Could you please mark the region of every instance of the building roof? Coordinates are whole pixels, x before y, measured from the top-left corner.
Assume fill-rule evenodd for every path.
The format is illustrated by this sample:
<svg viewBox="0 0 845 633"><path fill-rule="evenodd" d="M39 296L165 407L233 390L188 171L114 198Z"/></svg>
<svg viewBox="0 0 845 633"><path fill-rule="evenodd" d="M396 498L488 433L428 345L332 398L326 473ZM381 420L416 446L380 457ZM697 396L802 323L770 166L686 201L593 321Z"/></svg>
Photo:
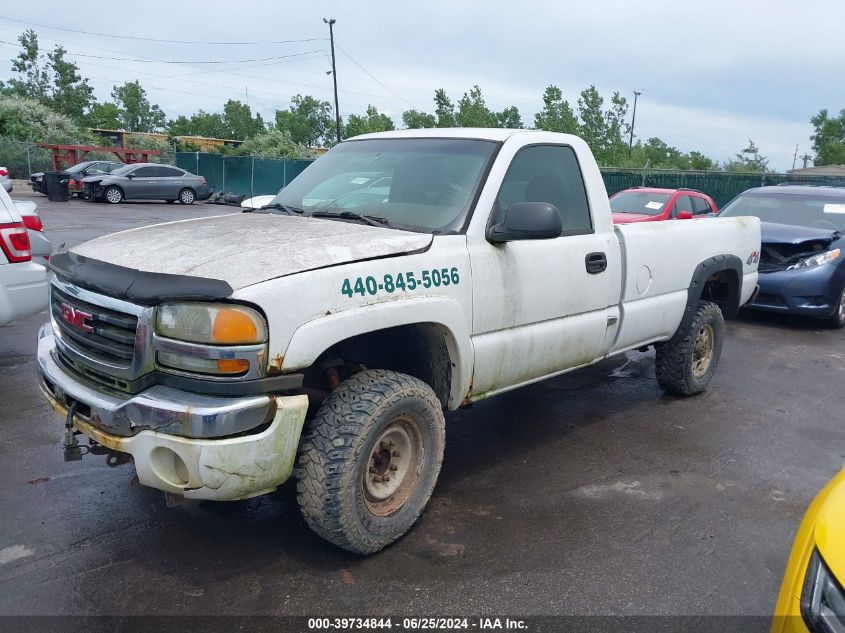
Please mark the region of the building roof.
<svg viewBox="0 0 845 633"><path fill-rule="evenodd" d="M795 169L787 172L793 175L810 176L840 176L845 177L845 165L827 165L825 166L818 166Z"/></svg>

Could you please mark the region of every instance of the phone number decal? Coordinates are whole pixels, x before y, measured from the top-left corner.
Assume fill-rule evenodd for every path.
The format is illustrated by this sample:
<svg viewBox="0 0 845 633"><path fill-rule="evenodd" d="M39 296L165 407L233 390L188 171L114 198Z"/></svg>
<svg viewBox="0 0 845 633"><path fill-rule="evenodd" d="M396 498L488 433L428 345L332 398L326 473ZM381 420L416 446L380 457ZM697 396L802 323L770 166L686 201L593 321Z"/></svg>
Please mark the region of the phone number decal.
<svg viewBox="0 0 845 633"><path fill-rule="evenodd" d="M394 275L386 274L381 279L371 276L359 277L354 281L348 278L342 281L341 293L351 298L356 294L363 296L370 295L375 295L381 292L393 293L400 291L404 292L413 291L418 287L427 288L454 285L460 284L460 277L457 267L439 269L423 270L418 277L416 272L407 272Z"/></svg>

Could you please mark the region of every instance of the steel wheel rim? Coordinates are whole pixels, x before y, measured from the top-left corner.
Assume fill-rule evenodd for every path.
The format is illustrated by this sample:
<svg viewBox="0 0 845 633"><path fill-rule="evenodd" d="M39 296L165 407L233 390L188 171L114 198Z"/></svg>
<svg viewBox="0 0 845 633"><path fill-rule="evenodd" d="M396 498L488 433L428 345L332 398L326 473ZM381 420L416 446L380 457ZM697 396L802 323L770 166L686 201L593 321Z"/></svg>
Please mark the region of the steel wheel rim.
<svg viewBox="0 0 845 633"><path fill-rule="evenodd" d="M389 516L401 508L416 488L420 475L423 452L422 434L417 423L408 417L402 416L394 419L384 428L371 449L362 478L362 486L364 501L369 511L376 516Z"/></svg>
<svg viewBox="0 0 845 633"><path fill-rule="evenodd" d="M193 196L192 192L188 191L184 191L182 194L182 202L184 203L188 203L193 202Z"/></svg>
<svg viewBox="0 0 845 633"><path fill-rule="evenodd" d="M838 317L840 322L845 320L845 290L843 290L843 294L840 298L838 309Z"/></svg>
<svg viewBox="0 0 845 633"><path fill-rule="evenodd" d="M693 374L696 378L700 378L704 376L710 367L713 358L715 343L715 338L714 331L711 325L704 325L699 331L694 345L693 354L692 370Z"/></svg>
<svg viewBox="0 0 845 633"><path fill-rule="evenodd" d="M115 203L120 202L121 197L120 192L114 189L112 189L107 192L106 196L109 202Z"/></svg>

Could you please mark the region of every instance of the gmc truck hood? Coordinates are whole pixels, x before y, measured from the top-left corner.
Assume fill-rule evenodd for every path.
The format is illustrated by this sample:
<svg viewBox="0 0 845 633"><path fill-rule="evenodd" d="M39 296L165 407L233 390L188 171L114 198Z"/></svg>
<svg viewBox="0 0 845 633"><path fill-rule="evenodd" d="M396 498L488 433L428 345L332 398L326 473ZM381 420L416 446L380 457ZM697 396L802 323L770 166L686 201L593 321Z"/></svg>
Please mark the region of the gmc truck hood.
<svg viewBox="0 0 845 633"><path fill-rule="evenodd" d="M265 214L240 213L216 217L181 221L129 230L99 238L72 248L71 253L84 258L144 272L224 281L234 290L267 280L310 270L368 259L397 255L424 250L432 243L431 235L370 226L343 221Z"/></svg>

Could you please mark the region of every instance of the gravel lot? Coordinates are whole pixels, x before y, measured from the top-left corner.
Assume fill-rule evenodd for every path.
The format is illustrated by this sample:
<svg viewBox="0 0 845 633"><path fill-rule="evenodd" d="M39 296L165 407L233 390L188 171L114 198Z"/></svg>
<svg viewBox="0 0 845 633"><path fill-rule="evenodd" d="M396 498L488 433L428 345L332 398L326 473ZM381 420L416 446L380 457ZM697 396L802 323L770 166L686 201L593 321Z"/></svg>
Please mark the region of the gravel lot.
<svg viewBox="0 0 845 633"><path fill-rule="evenodd" d="M0 615L43 614L469 614L771 614L796 526L813 495L842 466L845 453L840 395L845 377L844 334L804 320L750 314L730 323L724 354L710 390L688 401L663 396L653 376L653 353L637 353L504 395L447 416L447 451L439 484L423 518L407 537L377 556L361 558L339 551L312 534L301 519L290 482L273 495L235 503L205 503L166 509L162 493L135 484L131 464L109 469L103 457L88 456L76 463L62 462L60 421L39 396L34 360L35 336L47 313L0 328L0 538ZM37 196L46 230L56 246L157 222L231 212L213 205L51 203Z"/></svg>

